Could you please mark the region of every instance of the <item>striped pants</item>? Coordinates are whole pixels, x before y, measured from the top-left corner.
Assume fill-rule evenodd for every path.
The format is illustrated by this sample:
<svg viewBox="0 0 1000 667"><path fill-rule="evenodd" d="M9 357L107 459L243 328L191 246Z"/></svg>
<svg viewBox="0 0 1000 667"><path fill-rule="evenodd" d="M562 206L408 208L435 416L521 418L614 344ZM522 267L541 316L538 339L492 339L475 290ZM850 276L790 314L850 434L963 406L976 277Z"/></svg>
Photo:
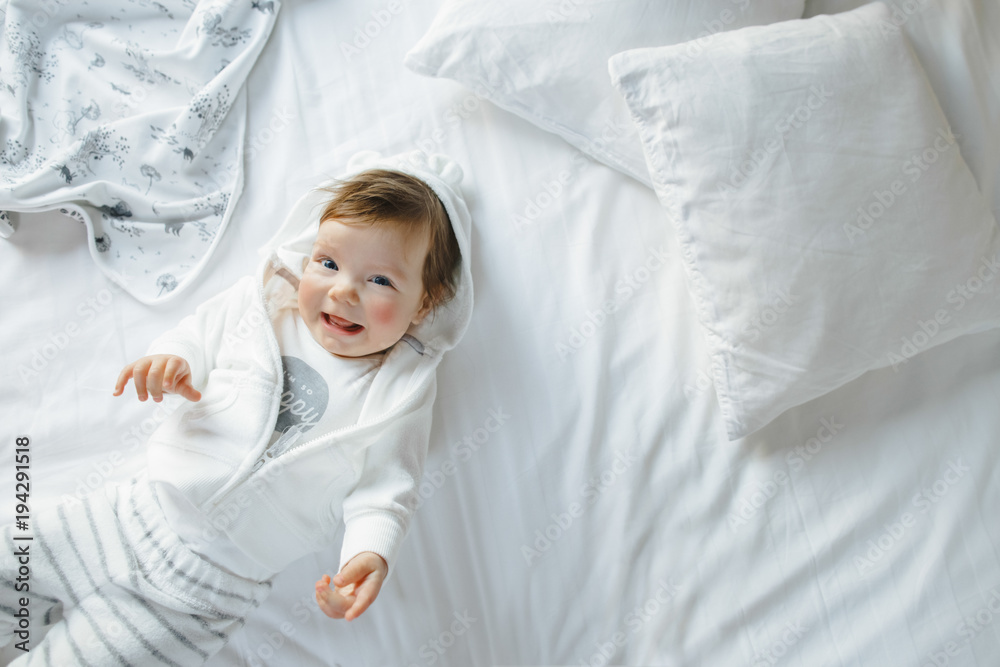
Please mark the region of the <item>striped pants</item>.
<svg viewBox="0 0 1000 667"><path fill-rule="evenodd" d="M79 503L63 504L32 517L33 540L13 540L24 534L8 526L2 530L0 549L0 645L22 642L26 635L16 615L26 594L17 588L29 583L29 650L10 664L17 667L46 665L61 666L161 665L186 666L201 665L224 646L234 631L243 626L246 614L261 603L270 590L270 582L257 582L233 575L191 552L168 525L152 488L142 475L127 484L96 491ZM40 627L58 618L60 604L63 616L39 642ZM28 557L16 553L27 545ZM28 573L20 569L26 558Z"/></svg>

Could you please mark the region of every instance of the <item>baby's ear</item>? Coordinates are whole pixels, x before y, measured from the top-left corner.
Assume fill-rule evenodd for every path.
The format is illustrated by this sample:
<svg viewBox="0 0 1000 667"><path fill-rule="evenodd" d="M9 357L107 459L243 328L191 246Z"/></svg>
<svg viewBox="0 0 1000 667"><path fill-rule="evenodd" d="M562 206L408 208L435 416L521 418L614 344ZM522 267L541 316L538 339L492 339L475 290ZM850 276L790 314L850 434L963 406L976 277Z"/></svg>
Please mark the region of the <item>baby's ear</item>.
<svg viewBox="0 0 1000 667"><path fill-rule="evenodd" d="M432 309L432 300L429 294L425 292L423 302L420 309L415 316L412 322L415 325L419 325L430 312Z"/></svg>

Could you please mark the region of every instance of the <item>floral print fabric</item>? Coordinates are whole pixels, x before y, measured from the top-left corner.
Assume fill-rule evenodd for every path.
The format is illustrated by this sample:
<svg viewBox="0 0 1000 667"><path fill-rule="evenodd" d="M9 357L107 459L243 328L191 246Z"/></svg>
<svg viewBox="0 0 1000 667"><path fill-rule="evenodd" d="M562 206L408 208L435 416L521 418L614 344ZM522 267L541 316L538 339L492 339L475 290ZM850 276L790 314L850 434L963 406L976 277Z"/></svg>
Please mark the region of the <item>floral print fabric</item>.
<svg viewBox="0 0 1000 667"><path fill-rule="evenodd" d="M87 227L91 252L101 269L140 301L153 304L175 296L196 277L216 246L241 191L245 103L242 87L274 24L281 0L88 0L8 0L0 38L0 236L14 232L9 212L31 212L56 209Z"/></svg>

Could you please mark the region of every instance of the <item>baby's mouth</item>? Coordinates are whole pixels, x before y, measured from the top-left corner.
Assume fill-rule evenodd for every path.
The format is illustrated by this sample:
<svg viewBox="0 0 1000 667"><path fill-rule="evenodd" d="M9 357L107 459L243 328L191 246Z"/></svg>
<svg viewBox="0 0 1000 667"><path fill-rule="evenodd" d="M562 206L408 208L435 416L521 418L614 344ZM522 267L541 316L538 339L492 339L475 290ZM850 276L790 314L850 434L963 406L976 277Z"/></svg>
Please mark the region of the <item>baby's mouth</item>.
<svg viewBox="0 0 1000 667"><path fill-rule="evenodd" d="M328 313L323 313L323 317L327 323L345 331L352 332L358 331L363 328L362 325L353 323L347 320L331 315Z"/></svg>

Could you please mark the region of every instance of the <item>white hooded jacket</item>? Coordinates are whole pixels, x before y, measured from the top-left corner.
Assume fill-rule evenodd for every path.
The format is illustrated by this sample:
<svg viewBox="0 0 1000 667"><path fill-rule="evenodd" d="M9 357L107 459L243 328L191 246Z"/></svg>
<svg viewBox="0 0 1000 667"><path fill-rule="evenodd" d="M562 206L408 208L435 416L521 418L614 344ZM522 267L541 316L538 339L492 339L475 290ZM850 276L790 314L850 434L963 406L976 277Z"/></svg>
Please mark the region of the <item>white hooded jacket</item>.
<svg viewBox="0 0 1000 667"><path fill-rule="evenodd" d="M371 168L395 169L421 179L439 196L451 221L462 255L454 298L431 313L385 353L355 425L299 441L256 471L253 466L267 447L278 413L283 386L281 360L270 316L296 300L298 283L318 232L320 213L330 194L314 189L301 198L273 238L259 251L263 260L256 272L199 306L194 314L151 343L146 354L176 354L191 365L193 386L203 392L200 402L190 402L174 394L164 398L178 406L148 439L149 480L171 484L246 555L275 573L305 554L329 547L343 517L345 528L340 567L361 551L372 551L384 557L391 571L417 502L436 392L436 369L444 353L458 343L470 322L473 304L470 258L471 219L459 188L463 170L448 157L414 152L386 158L370 151L353 156L343 177Z"/></svg>

